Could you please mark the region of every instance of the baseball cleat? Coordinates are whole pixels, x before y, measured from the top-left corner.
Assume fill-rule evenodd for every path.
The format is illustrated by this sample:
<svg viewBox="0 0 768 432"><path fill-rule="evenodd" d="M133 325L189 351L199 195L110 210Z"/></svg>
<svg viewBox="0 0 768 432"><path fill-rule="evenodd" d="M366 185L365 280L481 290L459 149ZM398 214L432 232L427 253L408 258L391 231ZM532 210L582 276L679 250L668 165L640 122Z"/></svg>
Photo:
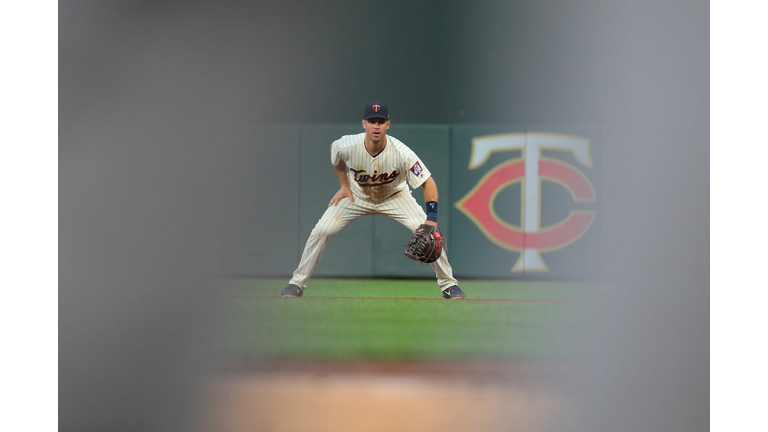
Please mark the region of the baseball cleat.
<svg viewBox="0 0 768 432"><path fill-rule="evenodd" d="M454 285L442 291L442 297L446 299L466 299L466 294L456 285Z"/></svg>
<svg viewBox="0 0 768 432"><path fill-rule="evenodd" d="M303 289L295 285L291 284L290 284L282 291L281 296L284 297L294 298L295 297L302 297L303 295Z"/></svg>

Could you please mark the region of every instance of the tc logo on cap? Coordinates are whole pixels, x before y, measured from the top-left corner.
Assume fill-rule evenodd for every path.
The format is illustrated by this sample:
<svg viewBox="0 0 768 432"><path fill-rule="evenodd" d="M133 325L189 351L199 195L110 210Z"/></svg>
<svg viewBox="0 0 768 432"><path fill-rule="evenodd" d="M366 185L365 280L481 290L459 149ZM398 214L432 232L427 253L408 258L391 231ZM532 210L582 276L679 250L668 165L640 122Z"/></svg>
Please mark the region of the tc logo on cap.
<svg viewBox="0 0 768 432"><path fill-rule="evenodd" d="M365 106L364 114L362 119L367 120L373 118L382 118L389 121L388 110L386 105L382 103L377 102L373 102Z"/></svg>

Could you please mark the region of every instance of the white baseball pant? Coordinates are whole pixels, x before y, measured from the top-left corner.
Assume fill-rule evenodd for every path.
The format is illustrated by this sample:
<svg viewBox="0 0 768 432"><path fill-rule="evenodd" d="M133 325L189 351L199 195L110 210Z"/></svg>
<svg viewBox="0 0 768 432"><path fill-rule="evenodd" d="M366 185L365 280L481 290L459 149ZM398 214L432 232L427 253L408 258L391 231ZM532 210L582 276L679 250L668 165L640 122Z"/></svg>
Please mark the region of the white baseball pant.
<svg viewBox="0 0 768 432"><path fill-rule="evenodd" d="M385 215L395 220L413 232L426 220L426 214L410 193L401 191L379 204L370 203L356 196L354 203L347 199L343 199L334 206L329 206L312 231L306 243L300 262L289 283L304 288L320 261L325 246L330 238L352 222L360 217L368 215ZM457 284L447 258L447 254L445 249L438 260L430 264L435 272L439 287L442 291Z"/></svg>

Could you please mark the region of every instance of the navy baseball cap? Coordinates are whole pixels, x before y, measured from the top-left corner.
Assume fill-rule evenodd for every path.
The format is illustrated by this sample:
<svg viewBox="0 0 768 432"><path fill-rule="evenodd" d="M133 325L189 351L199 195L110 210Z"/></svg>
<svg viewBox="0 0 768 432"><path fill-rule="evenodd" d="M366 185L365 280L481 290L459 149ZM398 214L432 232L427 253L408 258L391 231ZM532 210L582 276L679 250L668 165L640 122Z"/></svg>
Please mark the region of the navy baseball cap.
<svg viewBox="0 0 768 432"><path fill-rule="evenodd" d="M367 104L365 108L363 120L367 120L373 118L381 118L389 120L387 107L383 104L378 102Z"/></svg>

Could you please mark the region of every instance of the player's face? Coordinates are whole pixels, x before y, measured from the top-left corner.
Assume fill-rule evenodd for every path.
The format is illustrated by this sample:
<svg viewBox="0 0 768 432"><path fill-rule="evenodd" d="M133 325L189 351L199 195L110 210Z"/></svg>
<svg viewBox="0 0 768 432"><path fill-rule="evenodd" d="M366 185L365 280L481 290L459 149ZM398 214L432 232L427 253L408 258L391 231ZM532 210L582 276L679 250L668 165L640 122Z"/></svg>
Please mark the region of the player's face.
<svg viewBox="0 0 768 432"><path fill-rule="evenodd" d="M390 125L390 121L382 118L373 118L361 121L366 132L366 137L372 142L377 144L383 140Z"/></svg>

